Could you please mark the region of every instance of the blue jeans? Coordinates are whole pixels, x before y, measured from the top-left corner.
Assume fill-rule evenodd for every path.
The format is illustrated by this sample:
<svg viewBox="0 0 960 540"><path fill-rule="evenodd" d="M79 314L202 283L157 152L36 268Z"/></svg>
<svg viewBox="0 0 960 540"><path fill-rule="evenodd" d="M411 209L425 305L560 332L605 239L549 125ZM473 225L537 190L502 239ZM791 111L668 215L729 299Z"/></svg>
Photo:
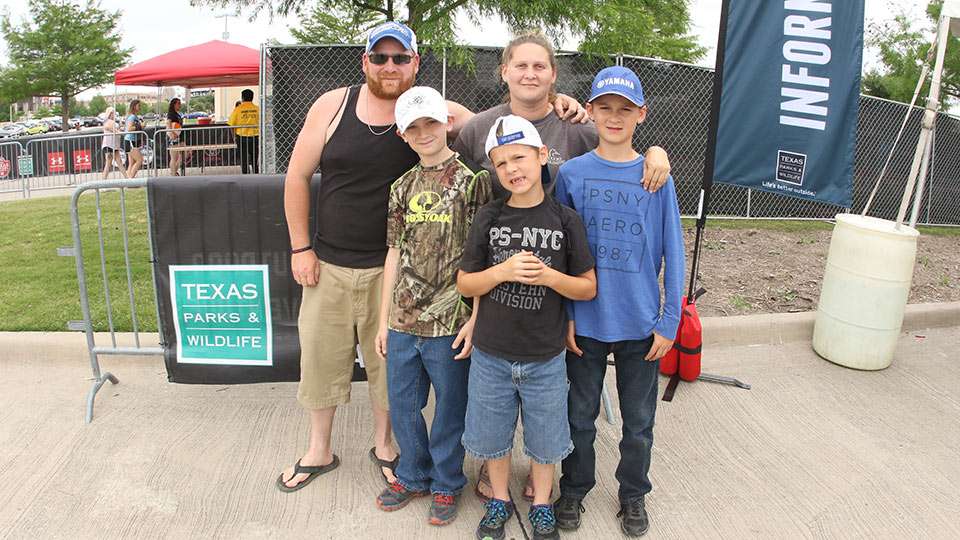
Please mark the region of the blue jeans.
<svg viewBox="0 0 960 540"><path fill-rule="evenodd" d="M622 438L619 447L621 458L615 474L619 484L618 498L622 502L629 502L649 493L652 488L649 478L657 397L659 361L648 361L644 359L652 344L654 338L608 343L577 335L575 340L584 354L581 358L568 351L566 358L568 376L570 380L569 405L569 419L575 450L563 461L560 488L563 495L582 500L595 485L595 454L596 422L600 408L602 387L609 353L613 353L616 366L616 380L621 414L623 418Z"/></svg>
<svg viewBox="0 0 960 540"><path fill-rule="evenodd" d="M467 399L467 387L470 359L453 360L459 349L451 349L455 336L422 337L390 330L387 342L387 383L392 427L400 452L400 460L395 473L401 485L412 491L430 491L437 494L456 495L467 482L463 472L464 450L461 442ZM429 437L422 411L426 406L431 383L434 389L436 405Z"/></svg>
<svg viewBox="0 0 960 540"><path fill-rule="evenodd" d="M512 449L518 413L522 412L524 453L539 464L554 464L559 462L573 450L567 416L567 399L568 385L563 352L548 361L515 362L490 355L474 347L470 369L469 394L463 443L466 451L482 460L499 459L509 454Z"/></svg>

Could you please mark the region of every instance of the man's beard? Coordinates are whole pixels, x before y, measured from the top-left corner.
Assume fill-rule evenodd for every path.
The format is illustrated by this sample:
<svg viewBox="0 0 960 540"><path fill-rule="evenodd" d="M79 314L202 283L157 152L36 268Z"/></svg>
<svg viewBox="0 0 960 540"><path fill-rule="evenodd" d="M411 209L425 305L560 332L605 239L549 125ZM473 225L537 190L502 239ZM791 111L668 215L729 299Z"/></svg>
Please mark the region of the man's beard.
<svg viewBox="0 0 960 540"><path fill-rule="evenodd" d="M388 100L396 100L400 95L413 86L414 81L412 77L408 79L401 78L398 85L395 90L387 90L379 80L376 80L368 74L366 76L366 83L369 90L376 98Z"/></svg>

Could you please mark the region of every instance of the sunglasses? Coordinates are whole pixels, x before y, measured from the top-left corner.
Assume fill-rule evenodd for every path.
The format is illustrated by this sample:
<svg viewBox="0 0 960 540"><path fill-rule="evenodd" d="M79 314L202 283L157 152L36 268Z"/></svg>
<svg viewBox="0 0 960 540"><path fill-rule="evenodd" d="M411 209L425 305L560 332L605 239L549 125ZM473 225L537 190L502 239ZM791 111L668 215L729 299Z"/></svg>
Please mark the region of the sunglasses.
<svg viewBox="0 0 960 540"><path fill-rule="evenodd" d="M395 65L403 65L408 64L412 61L413 56L406 54L396 54L390 55L382 53L371 53L367 55L370 62L375 65L383 65L387 63L388 59L391 59Z"/></svg>

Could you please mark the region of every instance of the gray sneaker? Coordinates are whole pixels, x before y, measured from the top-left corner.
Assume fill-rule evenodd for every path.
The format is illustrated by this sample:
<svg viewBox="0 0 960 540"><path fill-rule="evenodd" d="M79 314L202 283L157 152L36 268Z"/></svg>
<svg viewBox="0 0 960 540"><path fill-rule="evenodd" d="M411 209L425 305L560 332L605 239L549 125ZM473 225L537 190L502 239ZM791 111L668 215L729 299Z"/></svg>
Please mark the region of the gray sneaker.
<svg viewBox="0 0 960 540"><path fill-rule="evenodd" d="M457 503L456 496L434 493L430 509L429 520L429 524L437 526L444 526L454 521L457 515Z"/></svg>
<svg viewBox="0 0 960 540"><path fill-rule="evenodd" d="M632 537L638 537L643 535L648 531L649 525L649 521L645 506L644 499L642 496L629 502L621 503L621 510L617 515L621 520L621 528L626 535Z"/></svg>
<svg viewBox="0 0 960 540"><path fill-rule="evenodd" d="M585 509L580 499L566 496L561 494L561 496L554 504L554 509L557 527L562 530L574 530L578 529L581 523L580 515Z"/></svg>

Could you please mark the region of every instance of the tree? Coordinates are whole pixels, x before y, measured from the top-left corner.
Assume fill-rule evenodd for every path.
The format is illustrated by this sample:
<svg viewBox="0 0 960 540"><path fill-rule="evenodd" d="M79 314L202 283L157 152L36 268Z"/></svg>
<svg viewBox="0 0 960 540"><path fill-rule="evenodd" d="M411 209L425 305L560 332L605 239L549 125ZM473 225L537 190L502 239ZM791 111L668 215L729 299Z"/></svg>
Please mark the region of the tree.
<svg viewBox="0 0 960 540"><path fill-rule="evenodd" d="M363 42L369 30L384 20L383 15L377 11L357 9L353 6L346 8L343 3L335 0L319 0L305 17L301 29L291 28L291 34L299 43L312 44L322 44L337 43L358 44Z"/></svg>
<svg viewBox="0 0 960 540"><path fill-rule="evenodd" d="M96 116L105 111L108 106L106 99L101 95L95 95L91 100L88 106L88 111L90 115Z"/></svg>
<svg viewBox="0 0 960 540"><path fill-rule="evenodd" d="M198 111L211 112L214 108L214 93L192 97L189 102L189 111ZM231 106L230 110L232 110Z"/></svg>
<svg viewBox="0 0 960 540"><path fill-rule="evenodd" d="M886 24L873 24L867 32L867 45L877 50L879 54L880 65L867 70L862 79L862 91L866 94L909 104L921 74L922 66L926 61L932 45L942 5L942 0L931 0L926 8L927 20L919 25L910 20L905 11L895 16L894 20ZM946 105L948 101L960 99L960 39L951 35L947 43L941 91L941 105ZM923 85L918 103L924 105L923 97L929 93L929 79ZM929 62L931 70L933 66L932 56Z"/></svg>
<svg viewBox="0 0 960 540"><path fill-rule="evenodd" d="M568 36L581 41L581 51L596 53L621 53L656 57L691 62L701 58L706 49L697 45L695 38L687 33L690 20L686 0L416 0L314 0L314 4L296 37L302 42L328 42L353 43L361 41L369 27L386 20L402 20L418 34L418 41L434 48L446 48L455 61L463 56L464 46L457 38L455 23L457 15L464 15L476 25L491 17L502 19L513 29L540 28L557 42ZM270 17L277 15L301 14L309 0L190 0L193 5L206 5L251 10L251 19L264 12Z"/></svg>
<svg viewBox="0 0 960 540"><path fill-rule="evenodd" d="M64 129L68 129L68 120L70 113L69 99L88 89L105 84L111 80L114 72L126 63L132 50L120 47L121 38L116 26L121 14L100 9L99 2L90 0L82 7L67 0L32 0L30 6L31 17L17 25L5 14L0 25L9 50L10 66L4 69L0 81L0 94L15 99L22 99L34 96L58 96L65 105L61 113Z"/></svg>

